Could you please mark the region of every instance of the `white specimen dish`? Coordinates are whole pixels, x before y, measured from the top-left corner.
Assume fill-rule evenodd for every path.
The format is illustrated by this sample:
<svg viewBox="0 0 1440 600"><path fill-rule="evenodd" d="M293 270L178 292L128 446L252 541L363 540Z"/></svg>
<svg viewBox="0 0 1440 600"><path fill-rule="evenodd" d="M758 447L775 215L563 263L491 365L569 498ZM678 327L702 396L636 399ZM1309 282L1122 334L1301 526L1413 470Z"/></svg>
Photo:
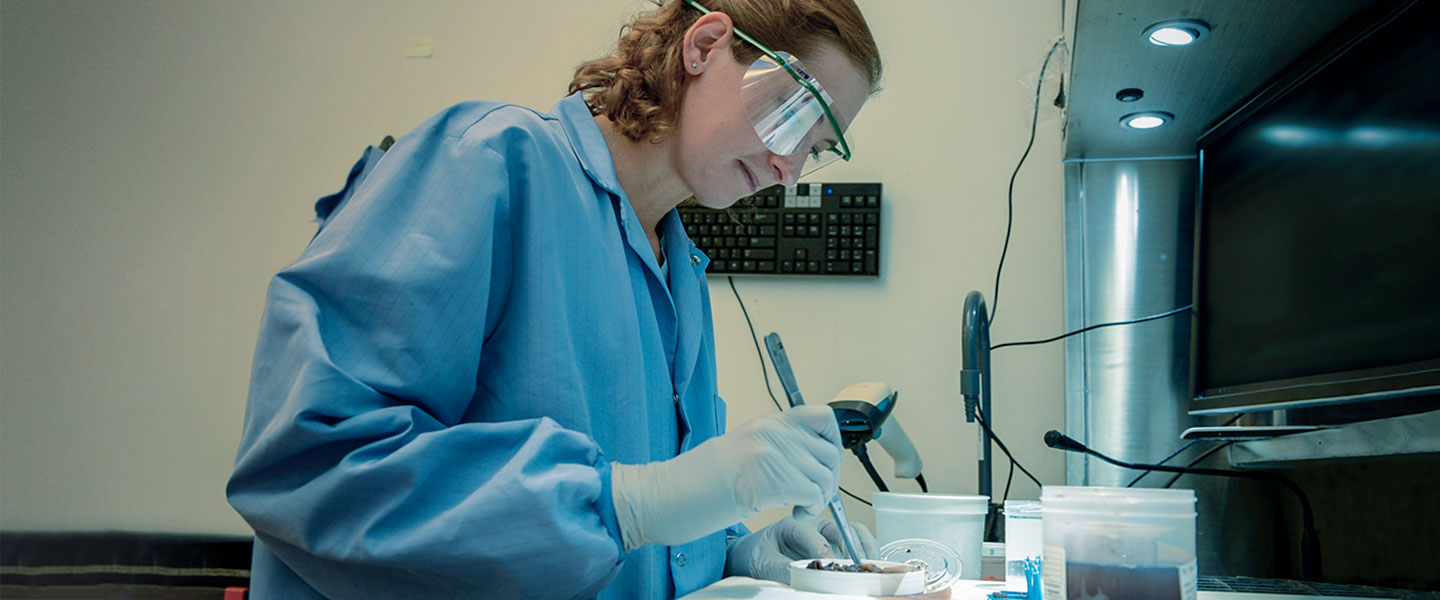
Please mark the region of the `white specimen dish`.
<svg viewBox="0 0 1440 600"><path fill-rule="evenodd" d="M856 573L810 569L806 568L813 560L805 559L791 562L789 568L791 587L801 591L837 594L879 596L899 596L925 593L925 571L913 567L905 572L891 573ZM866 560L864 564L880 567L908 566L904 563ZM833 563L843 565L853 565L850 559L828 558L819 560L826 564Z"/></svg>

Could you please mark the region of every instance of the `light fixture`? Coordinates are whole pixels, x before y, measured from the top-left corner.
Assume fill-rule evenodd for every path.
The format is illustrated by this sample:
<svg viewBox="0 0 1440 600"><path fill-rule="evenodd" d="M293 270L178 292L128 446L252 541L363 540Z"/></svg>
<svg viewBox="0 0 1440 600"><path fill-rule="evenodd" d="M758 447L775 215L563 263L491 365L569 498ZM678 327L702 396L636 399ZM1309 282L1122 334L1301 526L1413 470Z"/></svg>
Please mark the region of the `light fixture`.
<svg viewBox="0 0 1440 600"><path fill-rule="evenodd" d="M1159 22L1151 25L1144 30L1142 37L1146 42L1158 46L1182 46L1191 44L1202 40L1209 35L1210 26L1202 21L1190 19L1180 19Z"/></svg>
<svg viewBox="0 0 1440 600"><path fill-rule="evenodd" d="M1151 129L1165 125L1174 119L1174 115L1166 112L1151 111L1127 114L1119 120L1124 126L1135 129Z"/></svg>

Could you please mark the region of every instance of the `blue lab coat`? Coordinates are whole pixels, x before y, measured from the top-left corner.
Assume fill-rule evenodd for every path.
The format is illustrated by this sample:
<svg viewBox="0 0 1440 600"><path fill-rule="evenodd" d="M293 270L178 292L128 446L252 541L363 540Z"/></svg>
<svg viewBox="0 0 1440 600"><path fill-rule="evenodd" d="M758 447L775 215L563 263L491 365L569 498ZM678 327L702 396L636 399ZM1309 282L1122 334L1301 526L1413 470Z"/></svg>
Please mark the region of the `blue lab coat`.
<svg viewBox="0 0 1440 600"><path fill-rule="evenodd" d="M709 259L692 244L674 210L661 221L668 283L620 185L605 141L582 98L572 94L547 114L500 103L468 102L443 111L397 141L387 152L369 148L342 191L317 203L321 228L299 259L271 281L254 361L245 427L226 495L257 533L251 586L257 598L668 598L700 588L722 577L727 535L741 535L741 525L674 548L649 546L624 554L611 495L609 462L642 463L668 459L724 431L725 406L717 394L712 320L704 272Z"/></svg>

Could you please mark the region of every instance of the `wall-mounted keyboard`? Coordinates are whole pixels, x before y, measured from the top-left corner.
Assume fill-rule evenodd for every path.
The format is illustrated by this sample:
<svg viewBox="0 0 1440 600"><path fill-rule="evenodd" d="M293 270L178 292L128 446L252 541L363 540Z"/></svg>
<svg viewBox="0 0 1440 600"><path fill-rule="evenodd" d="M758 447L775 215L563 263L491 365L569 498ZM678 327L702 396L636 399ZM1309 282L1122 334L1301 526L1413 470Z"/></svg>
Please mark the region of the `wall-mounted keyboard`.
<svg viewBox="0 0 1440 600"><path fill-rule="evenodd" d="M680 215L687 232L700 249L711 258L708 273L788 275L878 276L880 267L880 239L882 204L880 183L804 183L793 186L773 186L741 200L728 210L715 210L697 206L680 206Z"/></svg>

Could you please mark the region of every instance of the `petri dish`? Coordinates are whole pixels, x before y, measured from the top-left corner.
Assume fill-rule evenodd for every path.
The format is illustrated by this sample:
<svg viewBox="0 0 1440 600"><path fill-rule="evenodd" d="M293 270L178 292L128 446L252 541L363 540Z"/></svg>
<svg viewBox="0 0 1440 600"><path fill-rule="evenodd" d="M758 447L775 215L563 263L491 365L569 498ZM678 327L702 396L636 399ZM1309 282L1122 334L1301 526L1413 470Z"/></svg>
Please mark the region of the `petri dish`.
<svg viewBox="0 0 1440 600"><path fill-rule="evenodd" d="M948 546L938 541L916 538L894 540L879 548L878 559L885 561L915 565L923 571L925 580L924 593L930 593L948 588L961 578L963 565L958 553Z"/></svg>

